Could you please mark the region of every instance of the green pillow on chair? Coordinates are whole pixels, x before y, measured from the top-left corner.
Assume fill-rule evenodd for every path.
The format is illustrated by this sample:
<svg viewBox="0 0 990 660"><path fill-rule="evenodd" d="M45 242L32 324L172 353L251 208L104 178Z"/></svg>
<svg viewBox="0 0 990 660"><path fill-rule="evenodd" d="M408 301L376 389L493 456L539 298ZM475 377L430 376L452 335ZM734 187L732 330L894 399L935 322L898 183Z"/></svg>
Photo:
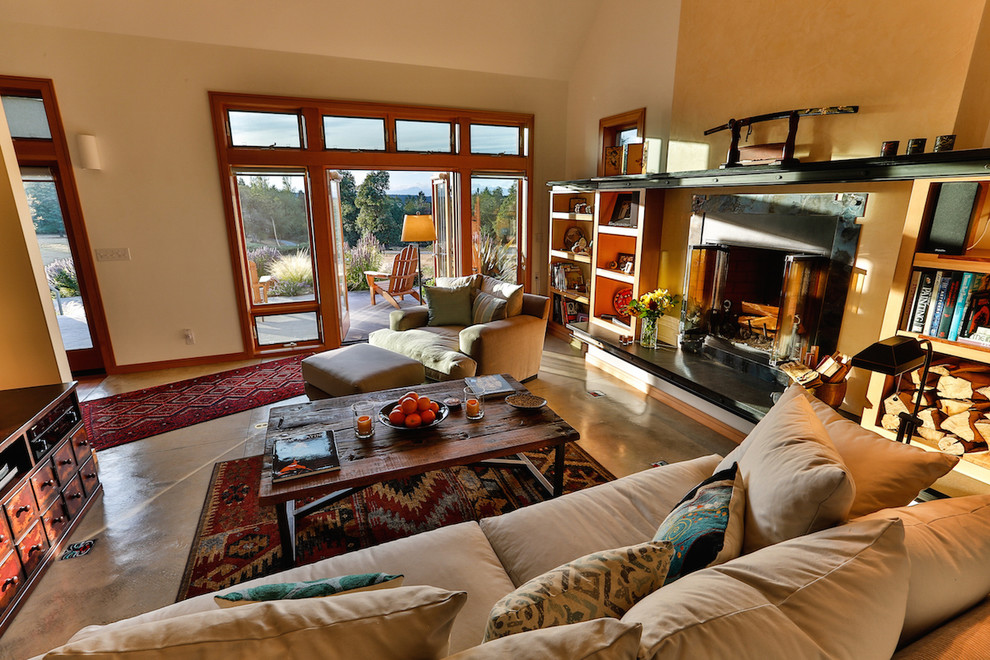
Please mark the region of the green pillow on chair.
<svg viewBox="0 0 990 660"><path fill-rule="evenodd" d="M472 325L472 311L471 286L451 287L434 287L426 286L425 291L429 316L428 321L428 326L444 326L448 325L467 326Z"/></svg>

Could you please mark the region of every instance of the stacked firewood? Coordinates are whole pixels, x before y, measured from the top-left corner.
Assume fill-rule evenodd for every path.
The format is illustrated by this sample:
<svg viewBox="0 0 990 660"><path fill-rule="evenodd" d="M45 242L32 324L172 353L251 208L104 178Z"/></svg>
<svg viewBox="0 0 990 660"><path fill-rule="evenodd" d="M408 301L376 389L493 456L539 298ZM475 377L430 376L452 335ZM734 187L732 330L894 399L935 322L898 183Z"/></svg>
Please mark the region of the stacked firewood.
<svg viewBox="0 0 990 660"><path fill-rule="evenodd" d="M902 377L901 389L885 399L881 427L895 432L900 422L899 413L913 411L920 387L922 391L918 416L922 423L916 430L917 435L937 445L944 452L959 455L988 449L987 442L990 437L990 365L956 360L945 360L931 365L926 383L921 384L922 368L912 372L909 379Z"/></svg>

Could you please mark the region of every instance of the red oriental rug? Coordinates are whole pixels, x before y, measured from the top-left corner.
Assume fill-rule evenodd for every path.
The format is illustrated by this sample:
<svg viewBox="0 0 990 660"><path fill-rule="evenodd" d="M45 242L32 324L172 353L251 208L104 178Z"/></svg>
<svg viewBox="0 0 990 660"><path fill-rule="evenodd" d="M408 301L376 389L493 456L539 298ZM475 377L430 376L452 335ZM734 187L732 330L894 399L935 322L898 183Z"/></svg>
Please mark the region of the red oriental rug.
<svg viewBox="0 0 990 660"><path fill-rule="evenodd" d="M94 449L101 450L301 395L304 391L300 362L306 354L277 360L132 392L81 402L81 408L87 433Z"/></svg>
<svg viewBox="0 0 990 660"><path fill-rule="evenodd" d="M404 479L378 483L297 522L297 566L447 525L500 514L549 498L546 492L524 467L503 468L475 466L443 469ZM216 463L177 598L179 600L213 591L281 570L281 548L274 507L259 507L258 492L261 456ZM615 479L610 473L574 443L566 445L564 491L571 492ZM545 474L552 473L552 450L526 452L531 461Z"/></svg>

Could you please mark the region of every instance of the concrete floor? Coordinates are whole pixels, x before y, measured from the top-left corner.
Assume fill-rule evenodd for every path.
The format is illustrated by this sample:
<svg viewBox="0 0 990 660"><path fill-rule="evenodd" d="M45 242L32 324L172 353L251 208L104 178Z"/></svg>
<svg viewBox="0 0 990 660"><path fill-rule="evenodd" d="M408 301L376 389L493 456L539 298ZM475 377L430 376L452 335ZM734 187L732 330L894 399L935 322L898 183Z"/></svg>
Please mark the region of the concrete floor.
<svg viewBox="0 0 990 660"><path fill-rule="evenodd" d="M98 460L104 492L72 534L70 542L98 539L89 556L53 563L0 641L0 659L15 660L32 657L60 645L83 626L115 621L174 602L215 462L261 453L270 405L98 452ZM654 400L624 382L594 368L586 367L581 352L559 340L549 337L539 377L527 383L529 390L547 399L551 407L581 433L580 445L618 477L645 469L658 460L673 462L730 450L735 444L673 409ZM256 361L113 376L80 385L80 397L88 400L255 363ZM599 390L606 395L595 399L587 391ZM275 405L305 401L302 396Z"/></svg>

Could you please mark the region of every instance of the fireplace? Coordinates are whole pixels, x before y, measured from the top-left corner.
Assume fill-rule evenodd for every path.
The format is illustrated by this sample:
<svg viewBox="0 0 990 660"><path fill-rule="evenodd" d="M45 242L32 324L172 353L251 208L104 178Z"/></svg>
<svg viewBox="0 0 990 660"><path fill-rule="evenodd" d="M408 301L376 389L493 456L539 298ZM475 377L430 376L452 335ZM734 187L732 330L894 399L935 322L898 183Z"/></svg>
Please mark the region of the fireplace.
<svg viewBox="0 0 990 660"><path fill-rule="evenodd" d="M783 362L805 359L808 354L824 356L835 352L860 231L857 220L865 214L867 194L799 194L694 196L690 232L690 252L685 275L685 301L680 322L682 348L704 354L765 379L786 383L786 378L773 366Z"/></svg>

